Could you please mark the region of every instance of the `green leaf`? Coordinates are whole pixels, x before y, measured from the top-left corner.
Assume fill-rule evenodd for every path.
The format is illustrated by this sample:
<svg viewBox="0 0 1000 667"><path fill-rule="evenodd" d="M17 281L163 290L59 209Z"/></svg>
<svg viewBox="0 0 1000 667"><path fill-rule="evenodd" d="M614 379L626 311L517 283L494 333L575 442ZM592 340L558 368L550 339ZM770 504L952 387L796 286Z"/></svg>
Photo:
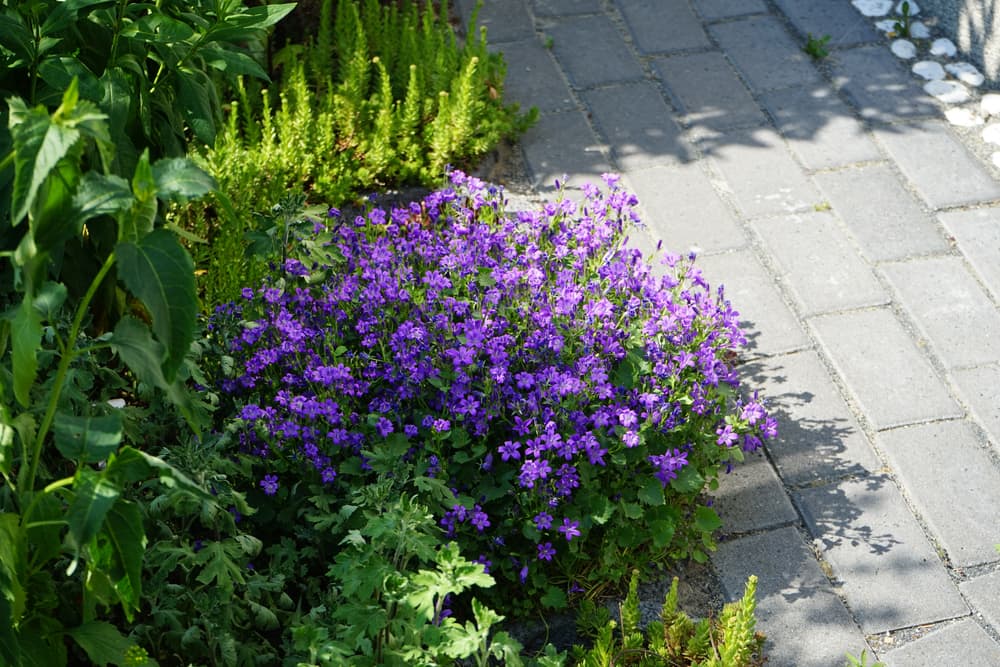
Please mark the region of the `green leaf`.
<svg viewBox="0 0 1000 667"><path fill-rule="evenodd" d="M38 76L55 91L64 91L70 86L74 78L78 79L81 93L85 99L94 100L99 100L102 96L101 86L98 79L94 74L80 59L67 56L45 58L38 68Z"/></svg>
<svg viewBox="0 0 1000 667"><path fill-rule="evenodd" d="M144 42L159 44L171 44L187 40L195 35L194 29L186 23L173 18L163 13L149 13L130 25L122 31L122 35Z"/></svg>
<svg viewBox="0 0 1000 667"><path fill-rule="evenodd" d="M126 445L109 459L105 472L106 477L123 485L130 482L139 482L148 480L155 475L161 483L171 488L177 488L192 494L198 499L214 503L215 497L178 470L160 458Z"/></svg>
<svg viewBox="0 0 1000 667"><path fill-rule="evenodd" d="M649 522L650 531L653 537L653 543L656 548L663 548L669 545L675 532L675 525L671 521L657 520Z"/></svg>
<svg viewBox="0 0 1000 667"><path fill-rule="evenodd" d="M125 664L125 653L132 644L113 624L103 621L90 621L74 628L66 630L65 633L74 639L84 650L92 662L100 667L105 667L110 663L116 665Z"/></svg>
<svg viewBox="0 0 1000 667"><path fill-rule="evenodd" d="M178 85L177 94L177 100L184 117L197 139L203 143L210 146L215 144L216 130L215 114L211 102L214 98L214 90L213 85L202 72L184 69L176 72Z"/></svg>
<svg viewBox="0 0 1000 667"><path fill-rule="evenodd" d="M643 512L642 507L634 503L625 503L623 506L623 511L627 519L637 519L643 516Z"/></svg>
<svg viewBox="0 0 1000 667"><path fill-rule="evenodd" d="M27 541L20 525L20 515L12 513L0 514L0 601L6 601L8 614L15 626L25 612L26 594L23 586L27 571ZM0 629L4 624L0 620Z"/></svg>
<svg viewBox="0 0 1000 667"><path fill-rule="evenodd" d="M211 35L216 39L230 39L232 35L242 41L248 37L247 30L260 30L274 25L295 8L296 2L243 8L239 13L227 17L226 23L227 27L212 31Z"/></svg>
<svg viewBox="0 0 1000 667"><path fill-rule="evenodd" d="M644 504L653 506L662 505L665 503L662 483L657 479L653 478L647 480L644 486L639 490L637 495L639 500Z"/></svg>
<svg viewBox="0 0 1000 667"><path fill-rule="evenodd" d="M25 66L34 59L34 41L31 31L25 24L20 14L0 14L0 45L11 51L19 58L25 61Z"/></svg>
<svg viewBox="0 0 1000 667"><path fill-rule="evenodd" d="M109 575L127 618L131 622L135 611L139 611L141 599L143 559L147 541L143 526L143 516L137 504L120 498L107 514L104 526L92 544L91 550L96 566Z"/></svg>
<svg viewBox="0 0 1000 667"><path fill-rule="evenodd" d="M567 607L568 602L565 592L561 589L554 586L549 586L545 595L541 597L540 602L546 607L554 609L562 609Z"/></svg>
<svg viewBox="0 0 1000 667"><path fill-rule="evenodd" d="M14 442L15 430L9 425L0 423L0 475L7 476L12 472L15 453L14 450Z"/></svg>
<svg viewBox="0 0 1000 667"><path fill-rule="evenodd" d="M12 223L16 225L27 215L43 182L59 161L63 159L80 137L79 130L54 123L43 107L28 109L24 102L18 98L9 98L8 102L10 113L10 129L15 150L13 190L11 195ZM65 108L72 111L78 91L74 80L64 94L61 111Z"/></svg>
<svg viewBox="0 0 1000 667"><path fill-rule="evenodd" d="M201 197L217 189L217 183L213 177L190 160L185 158L169 158L157 161L152 167L152 175L155 182L158 196L162 199L182 203L192 199Z"/></svg>
<svg viewBox="0 0 1000 667"><path fill-rule="evenodd" d="M218 44L209 44L202 49L201 54L208 65L226 73L230 75L252 76L267 81L269 77L263 68L249 55L240 51L230 49Z"/></svg>
<svg viewBox="0 0 1000 667"><path fill-rule="evenodd" d="M132 207L119 216L119 240L123 242L138 243L153 231L157 210L156 186L149 161L149 152L147 148L142 154L136 166L131 185L131 193L133 197Z"/></svg>
<svg viewBox="0 0 1000 667"><path fill-rule="evenodd" d="M60 310L67 297L67 289L64 284L47 281L42 286L33 301L33 307L37 311L43 322L54 322L58 316Z"/></svg>
<svg viewBox="0 0 1000 667"><path fill-rule="evenodd" d="M57 413L53 428L54 441L57 448L67 459L84 463L96 463L106 460L118 447L122 439L122 417L117 411L101 417L79 416L63 413Z"/></svg>
<svg viewBox="0 0 1000 667"><path fill-rule="evenodd" d="M78 156L71 155L65 159L59 161L44 180L38 190L30 210L29 218L32 237L38 251L49 253L57 253L66 241L81 233L83 221L74 205L75 192L81 175Z"/></svg>
<svg viewBox="0 0 1000 667"><path fill-rule="evenodd" d="M152 315L154 332L166 349L166 356L161 366L165 381L172 383L178 369L188 352L193 339L198 306L196 297L193 262L187 252L172 234L164 230L155 230L137 243L123 242L118 245L118 274L129 290L143 302Z"/></svg>
<svg viewBox="0 0 1000 667"><path fill-rule="evenodd" d="M673 490L679 493L686 494L692 494L700 492L703 488L705 483L704 479L699 473L695 467L691 465L687 465L679 471L677 478L671 481L670 485Z"/></svg>
<svg viewBox="0 0 1000 667"><path fill-rule="evenodd" d="M94 171L88 171L83 176L78 185L74 198L74 205L79 212L80 220L84 221L99 215L113 215L123 211L127 211L132 206L134 199L130 186L126 180L116 175L104 175Z"/></svg>
<svg viewBox="0 0 1000 667"><path fill-rule="evenodd" d="M699 506L695 512L695 526L700 530L708 533L713 532L722 526L722 522L715 510L709 507L703 506Z"/></svg>
<svg viewBox="0 0 1000 667"><path fill-rule="evenodd" d="M241 566L233 561L223 543L218 541L214 541L206 543L195 557L195 562L204 567L197 577L197 581L207 585L213 583L226 591L232 591L233 580L240 584L245 583Z"/></svg>
<svg viewBox="0 0 1000 667"><path fill-rule="evenodd" d="M69 569L68 575L74 571L82 549L99 531L108 512L120 495L120 488L111 481L85 468L79 472L73 487L75 497L68 508L67 517L69 528L69 538L75 550L75 558Z"/></svg>
<svg viewBox="0 0 1000 667"><path fill-rule="evenodd" d="M30 392L35 380L38 366L37 353L41 343L42 329L41 317L33 305L31 296L26 294L17 310L11 326L14 393L18 403L24 407L28 407L30 403Z"/></svg>

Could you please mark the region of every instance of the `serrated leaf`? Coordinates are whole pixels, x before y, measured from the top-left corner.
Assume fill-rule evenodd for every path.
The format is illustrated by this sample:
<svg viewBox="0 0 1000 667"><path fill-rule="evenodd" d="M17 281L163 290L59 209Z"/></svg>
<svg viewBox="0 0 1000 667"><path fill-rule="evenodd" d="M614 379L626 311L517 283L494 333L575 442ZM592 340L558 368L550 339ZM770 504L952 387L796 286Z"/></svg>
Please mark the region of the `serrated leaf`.
<svg viewBox="0 0 1000 667"><path fill-rule="evenodd" d="M703 477L699 473L693 465L687 465L680 470L676 479L670 481L670 485L673 490L683 494L692 494L700 492L704 486L705 482Z"/></svg>
<svg viewBox="0 0 1000 667"><path fill-rule="evenodd" d="M200 583L217 585L228 591L232 590L233 582L240 584L245 583L241 567L233 561L223 543L214 541L206 544L196 555L195 562L203 567L196 578Z"/></svg>
<svg viewBox="0 0 1000 667"><path fill-rule="evenodd" d="M653 539L653 543L656 548L663 548L669 545L673 538L675 531L675 527L673 523L665 520L656 520L649 523Z"/></svg>
<svg viewBox="0 0 1000 667"><path fill-rule="evenodd" d="M257 628L266 631L271 631L277 629L280 625L279 620L275 613L268 607L255 602L251 600L247 600L251 612L254 616L254 622Z"/></svg>
<svg viewBox="0 0 1000 667"><path fill-rule="evenodd" d="M153 332L166 348L166 355L161 366L165 382L172 383L178 369L188 352L193 339L198 306L196 297L193 262L187 252L169 231L155 230L137 242L122 242L117 246L119 276L129 290L141 300L153 316Z"/></svg>
<svg viewBox="0 0 1000 667"><path fill-rule="evenodd" d="M722 522L715 510L710 507L700 506L695 510L695 526L701 531L709 533L713 532L722 526Z"/></svg>
<svg viewBox="0 0 1000 667"><path fill-rule="evenodd" d="M561 589L554 586L548 586L546 593L539 601L546 607L554 609L564 609L568 604L565 592Z"/></svg>
<svg viewBox="0 0 1000 667"><path fill-rule="evenodd" d="M18 308L11 325L13 380L15 397L20 405L27 408L30 403L30 392L35 380L38 366L37 353L41 343L42 329L41 317L34 307L30 295L26 295Z"/></svg>
<svg viewBox="0 0 1000 667"><path fill-rule="evenodd" d="M61 308L67 297L67 289L64 284L47 281L42 286L33 300L33 308L37 311L43 322L51 322L55 321Z"/></svg>
<svg viewBox="0 0 1000 667"><path fill-rule="evenodd" d="M131 622L134 612L139 610L141 600L143 559L147 542L143 526L143 516L137 504L119 498L107 514L104 526L93 543L91 550L96 565L108 575L128 620Z"/></svg>
<svg viewBox="0 0 1000 667"><path fill-rule="evenodd" d="M126 445L109 459L105 472L106 477L117 481L121 484L146 481L155 475L161 483L172 488L177 488L192 494L201 500L215 503L215 497L176 468L159 458Z"/></svg>
<svg viewBox="0 0 1000 667"><path fill-rule="evenodd" d="M96 463L106 460L118 447L122 439L122 419L120 413L113 412L105 416L80 416L58 412L53 427L54 442L57 448L67 459L84 463Z"/></svg>
<svg viewBox="0 0 1000 667"><path fill-rule="evenodd" d="M99 531L108 512L120 496L120 489L116 484L92 471L84 469L80 471L73 485L74 497L67 511L67 519L69 530L69 537L75 552L75 556L67 574L74 571L82 549Z"/></svg>
<svg viewBox="0 0 1000 667"><path fill-rule="evenodd" d="M100 667L105 667L110 663L116 665L125 664L125 652L133 644L113 624L103 621L90 621L74 628L65 630L65 634L73 638L84 650L92 662Z"/></svg>
<svg viewBox="0 0 1000 667"><path fill-rule="evenodd" d="M104 175L94 171L89 171L82 176L73 199L82 221L101 215L113 215L127 210L132 206L134 199L130 186L126 180L116 175Z"/></svg>
<svg viewBox="0 0 1000 667"><path fill-rule="evenodd" d="M157 195L162 199L182 203L192 199L201 197L217 189L217 183L213 177L190 160L185 158L168 158L157 161L152 167L152 174L157 191Z"/></svg>
<svg viewBox="0 0 1000 667"><path fill-rule="evenodd" d="M643 487L638 492L637 497L643 504L654 506L663 505L665 501L662 484L657 478L652 478L647 480Z"/></svg>

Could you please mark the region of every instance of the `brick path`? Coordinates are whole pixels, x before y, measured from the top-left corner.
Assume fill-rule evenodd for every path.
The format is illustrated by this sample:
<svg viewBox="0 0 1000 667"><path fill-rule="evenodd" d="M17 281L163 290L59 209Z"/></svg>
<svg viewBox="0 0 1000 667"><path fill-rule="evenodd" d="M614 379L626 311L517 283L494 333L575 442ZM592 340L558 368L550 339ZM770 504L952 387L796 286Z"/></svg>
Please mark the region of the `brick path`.
<svg viewBox="0 0 1000 667"><path fill-rule="evenodd" d="M544 195L564 173L573 187L615 170L639 196L650 233L678 252L696 246L708 281L725 284L751 335L750 361L742 367L747 385L764 389L783 426L779 442L725 479L717 500L727 534L712 562L729 597L738 597L748 574L759 575L759 626L769 637L770 666L842 666L845 653L872 649L891 667L950 664L1000 666L1000 520L1000 183L942 118L941 109L888 49L887 42L846 0L487 0L479 18L493 47L503 51L508 65L507 98L540 108L541 118L520 144L535 189ZM831 34L831 55L819 66L800 51L807 34ZM468 17L473 0L459 0L459 11Z"/></svg>

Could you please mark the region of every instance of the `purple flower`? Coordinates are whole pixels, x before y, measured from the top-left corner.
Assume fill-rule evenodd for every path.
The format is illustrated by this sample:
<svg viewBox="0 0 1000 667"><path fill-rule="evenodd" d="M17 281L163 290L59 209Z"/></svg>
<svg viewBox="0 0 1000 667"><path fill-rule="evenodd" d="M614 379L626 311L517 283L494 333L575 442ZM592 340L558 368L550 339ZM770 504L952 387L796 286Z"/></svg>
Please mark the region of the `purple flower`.
<svg viewBox="0 0 1000 667"><path fill-rule="evenodd" d="M265 494L269 496L275 495L279 487L278 476L276 475L265 475L265 477L260 481L259 486L263 489Z"/></svg>
<svg viewBox="0 0 1000 667"><path fill-rule="evenodd" d="M573 537L576 537L581 535L579 528L579 522L564 518L563 525L558 528L559 532L563 533L567 541L571 541Z"/></svg>
<svg viewBox="0 0 1000 667"><path fill-rule="evenodd" d="M541 512L535 516L533 520L536 527L539 531L543 531L552 527L553 516L545 512Z"/></svg>
<svg viewBox="0 0 1000 667"><path fill-rule="evenodd" d="M736 443L739 437L737 433L735 433L731 425L727 424L723 427L717 428L716 432L719 436L716 441L720 446L729 447Z"/></svg>
<svg viewBox="0 0 1000 667"><path fill-rule="evenodd" d="M556 552L551 542L546 542L537 545L537 558L540 560L551 561Z"/></svg>

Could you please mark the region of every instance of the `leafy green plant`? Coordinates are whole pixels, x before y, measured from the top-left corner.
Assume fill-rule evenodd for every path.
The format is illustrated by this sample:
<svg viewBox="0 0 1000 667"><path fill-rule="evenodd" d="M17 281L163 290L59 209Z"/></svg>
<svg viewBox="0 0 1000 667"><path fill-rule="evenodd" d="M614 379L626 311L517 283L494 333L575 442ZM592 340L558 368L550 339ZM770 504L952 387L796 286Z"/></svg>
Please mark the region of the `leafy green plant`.
<svg viewBox="0 0 1000 667"><path fill-rule="evenodd" d="M908 39L911 38L912 19L910 2L903 0L900 6L900 18L893 24L893 32L896 37Z"/></svg>
<svg viewBox="0 0 1000 667"><path fill-rule="evenodd" d="M764 637L755 631L755 609L756 577L749 577L742 599L725 605L718 619L704 619L696 623L677 607L678 578L674 578L664 603L659 621L650 622L644 630L639 627L638 587L639 571L633 571L627 596L620 610L620 624L610 620L597 627L593 646L588 649L580 646L574 647L573 656L580 667L607 667L611 665L634 665L648 667L750 667L763 665L765 660L762 652Z"/></svg>
<svg viewBox="0 0 1000 667"><path fill-rule="evenodd" d="M53 114L40 105L32 108L16 96L7 99L13 148L0 165L0 171L13 170L8 207L12 229L21 237L15 249L2 252L8 264L2 293L6 310L0 318L0 352L5 362L0 373L0 533L0 656L7 665L67 663L66 637L72 638L96 663L120 662L130 645L109 622L98 620L98 610L116 607L131 620L141 600L141 566L145 543L141 510L124 492L133 483L152 478L207 498L207 494L162 460L123 443L123 416L105 403L94 404L90 396L103 390L79 364L111 350L140 382L163 392L196 429L204 413L184 388L192 370L188 361L197 310L191 259L172 233L154 226L160 202L205 195L215 185L209 176L181 157L150 162L146 151L139 157L131 182L110 173L114 152L106 116L93 104L81 99L74 77ZM80 297L73 298L67 284L56 280L68 246L89 235L106 235L112 245ZM93 299L106 279L123 294L134 314L122 318L112 332L95 339L85 335ZM101 169L84 169L84 155L89 152Z"/></svg>
<svg viewBox="0 0 1000 667"><path fill-rule="evenodd" d="M288 192L304 191L313 204L340 206L376 189L409 185L437 186L444 178L446 165L470 166L506 137L517 135L533 121L536 111L520 116L515 106L503 104L504 63L501 55L488 51L484 32L471 31L460 45L448 20L446 1L435 11L435 3L380 3L374 0L323 0L318 36L308 46L292 45L274 59L283 68L279 87L258 95L249 84L239 86L227 122L214 145L202 157L204 167L216 177L229 200L240 204L238 216L221 209L196 207L182 216L182 226L211 243L194 249L199 266L205 267L204 294L208 303L233 298L254 269L243 255L243 236L248 230L252 212L264 213Z"/></svg>
<svg viewBox="0 0 1000 667"><path fill-rule="evenodd" d="M847 654L846 658L845 667L885 667L885 664L880 661L876 661L869 666L867 653L863 650L859 658L854 657L852 654Z"/></svg>
<svg viewBox="0 0 1000 667"><path fill-rule="evenodd" d="M808 33L806 43L801 50L815 60L820 60L829 56L829 51L826 46L831 39L831 35L824 35L820 37L815 37L812 33Z"/></svg>

